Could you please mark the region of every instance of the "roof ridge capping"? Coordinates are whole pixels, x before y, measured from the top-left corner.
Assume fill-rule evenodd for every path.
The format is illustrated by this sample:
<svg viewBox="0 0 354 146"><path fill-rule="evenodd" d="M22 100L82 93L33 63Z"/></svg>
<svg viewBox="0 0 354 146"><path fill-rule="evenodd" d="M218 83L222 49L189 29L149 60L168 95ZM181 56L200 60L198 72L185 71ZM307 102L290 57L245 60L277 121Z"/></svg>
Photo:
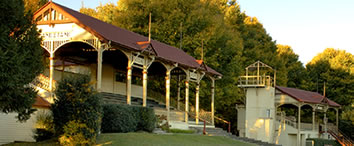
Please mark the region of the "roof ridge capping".
<svg viewBox="0 0 354 146"><path fill-rule="evenodd" d="M78 21L74 23L79 25L88 31L92 33L101 39L109 41L119 46L120 46L137 51L142 51L141 46L135 42L142 42L148 40L148 38L144 36L134 32L118 27L95 18L66 7L54 2L49 1L49 2L39 9L36 13L41 10L45 7L52 3L57 6L63 11ZM169 61L177 63L190 68L202 69L208 73L214 75L221 77L222 74L209 67L205 69L201 68L199 64L195 61L196 59L185 52L177 48L155 40L151 40L151 44L156 52L158 58Z"/></svg>
<svg viewBox="0 0 354 146"><path fill-rule="evenodd" d="M333 107L338 107L342 106L340 105L339 104L316 92L309 91L295 88L285 87L280 86L276 86L276 90L277 89L283 93L286 94L295 99L298 101L308 103L320 104L324 104L325 103L324 100L328 101L327 104Z"/></svg>

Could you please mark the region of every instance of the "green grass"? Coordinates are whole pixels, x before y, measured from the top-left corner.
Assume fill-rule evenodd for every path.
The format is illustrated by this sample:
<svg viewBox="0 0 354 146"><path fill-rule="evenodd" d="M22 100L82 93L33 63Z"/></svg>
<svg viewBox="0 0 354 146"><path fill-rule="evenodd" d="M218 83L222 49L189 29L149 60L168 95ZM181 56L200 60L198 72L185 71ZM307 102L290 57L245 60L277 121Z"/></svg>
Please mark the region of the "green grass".
<svg viewBox="0 0 354 146"><path fill-rule="evenodd" d="M189 134L165 134L165 135L145 133L114 133L110 134L104 134L98 137L97 144L103 145L107 144L111 145L130 146L137 146L141 145L148 146L212 146L216 145L231 146L253 146L253 145L234 140L229 138L216 136L208 136Z"/></svg>
<svg viewBox="0 0 354 146"><path fill-rule="evenodd" d="M55 139L53 139L49 140L40 142L20 142L12 143L4 145L5 146L60 146L58 142L57 143Z"/></svg>
<svg viewBox="0 0 354 146"><path fill-rule="evenodd" d="M192 134L162 134L140 133L108 133L98 136L97 143L98 146L114 145L125 146L141 146L139 145L148 146L215 146L213 145L221 146L219 145L226 146L254 146L251 144L245 143L231 139L231 138L216 136L207 136ZM45 146L58 145L58 143L53 140L48 141L33 143L28 142L24 143L12 143L6 146Z"/></svg>
<svg viewBox="0 0 354 146"><path fill-rule="evenodd" d="M195 130L189 130L175 129L169 129L168 132L171 133L181 133L190 134L195 133Z"/></svg>

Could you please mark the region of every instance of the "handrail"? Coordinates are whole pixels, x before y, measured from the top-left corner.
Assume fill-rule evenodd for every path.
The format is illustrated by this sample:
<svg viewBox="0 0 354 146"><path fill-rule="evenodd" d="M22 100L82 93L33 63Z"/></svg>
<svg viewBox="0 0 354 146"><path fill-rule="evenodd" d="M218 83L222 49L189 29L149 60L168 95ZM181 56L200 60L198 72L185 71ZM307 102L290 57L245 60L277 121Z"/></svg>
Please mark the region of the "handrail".
<svg viewBox="0 0 354 146"><path fill-rule="evenodd" d="M342 145L347 146L353 146L353 142L349 137L344 134L338 129L337 129L336 133L332 128L331 130L330 128L326 131L330 134Z"/></svg>
<svg viewBox="0 0 354 146"><path fill-rule="evenodd" d="M205 119L198 117L199 120L202 121L203 121L203 135L206 135L206 122L208 122L210 124L212 124L205 120ZM194 115L194 118L198 119L197 118L197 116L195 115L190 114L192 113L187 112L188 115L193 117Z"/></svg>
<svg viewBox="0 0 354 146"><path fill-rule="evenodd" d="M162 97L157 97L162 95L161 94L161 93L149 90L148 95L150 92L150 95L155 95L151 98L154 98L161 101ZM214 116L214 118L223 122L227 124L228 124L228 131L230 134L231 130L231 122L225 120L218 117ZM212 124L212 122L199 116L198 118L199 120L204 122L204 126L206 123L211 124ZM188 115L192 117L197 118L195 114L192 112L187 112ZM207 112L202 109L201 108L199 113L209 113L211 112ZM177 104L174 100L170 100L173 101L171 105L173 105L177 106ZM180 101L180 105L184 106L185 104L181 102ZM195 107L191 105L190 104L190 108L192 109ZM178 110L178 108L175 110L184 112L186 111Z"/></svg>
<svg viewBox="0 0 354 146"><path fill-rule="evenodd" d="M152 98L158 100L159 102L163 102L165 99L165 95L164 97L161 93L154 91L149 90L148 95ZM204 111L203 109L200 109L199 114L200 116L198 117L201 117L210 124L212 123L211 120L211 112ZM178 105L176 100L170 100L171 102L170 106L171 105L173 107L178 107L176 106ZM190 112L188 113L193 113L195 108L193 105L189 105L190 109ZM178 100L180 106L184 107L186 105L182 102L179 102ZM175 110L183 112L186 112L183 110L179 110L184 108L177 109L179 108L177 108ZM210 119L209 117L210 115ZM206 115L208 116L205 116Z"/></svg>
<svg viewBox="0 0 354 146"><path fill-rule="evenodd" d="M228 124L228 133L232 132L231 131L231 122L225 120L218 117L214 116L214 118L227 124Z"/></svg>

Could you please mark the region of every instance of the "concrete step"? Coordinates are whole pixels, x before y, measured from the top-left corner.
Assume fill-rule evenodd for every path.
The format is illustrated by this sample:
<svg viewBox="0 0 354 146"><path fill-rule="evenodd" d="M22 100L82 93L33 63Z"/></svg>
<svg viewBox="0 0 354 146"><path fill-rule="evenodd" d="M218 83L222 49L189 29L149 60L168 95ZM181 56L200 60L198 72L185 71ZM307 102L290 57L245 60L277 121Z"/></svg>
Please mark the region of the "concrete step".
<svg viewBox="0 0 354 146"><path fill-rule="evenodd" d="M245 137L238 137L234 135L230 135L229 137L236 140L243 141L249 143L258 144L256 145L265 146L282 146L280 145L275 144L259 141L261 140L257 140Z"/></svg>

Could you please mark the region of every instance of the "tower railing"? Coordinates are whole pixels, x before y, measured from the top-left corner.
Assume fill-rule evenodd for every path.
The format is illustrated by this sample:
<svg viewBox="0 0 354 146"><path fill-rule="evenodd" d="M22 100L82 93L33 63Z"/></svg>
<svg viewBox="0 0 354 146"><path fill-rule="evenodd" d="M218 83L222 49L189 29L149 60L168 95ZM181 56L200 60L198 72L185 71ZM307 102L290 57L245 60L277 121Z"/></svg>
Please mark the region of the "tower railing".
<svg viewBox="0 0 354 146"><path fill-rule="evenodd" d="M264 76L240 76L239 79L239 86L245 87L250 86L250 87L259 86L263 86L261 87L268 86L273 86L273 78L271 76L267 76L263 75Z"/></svg>

